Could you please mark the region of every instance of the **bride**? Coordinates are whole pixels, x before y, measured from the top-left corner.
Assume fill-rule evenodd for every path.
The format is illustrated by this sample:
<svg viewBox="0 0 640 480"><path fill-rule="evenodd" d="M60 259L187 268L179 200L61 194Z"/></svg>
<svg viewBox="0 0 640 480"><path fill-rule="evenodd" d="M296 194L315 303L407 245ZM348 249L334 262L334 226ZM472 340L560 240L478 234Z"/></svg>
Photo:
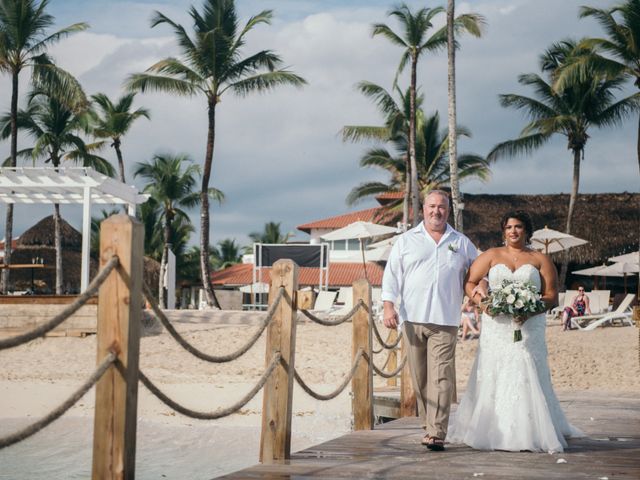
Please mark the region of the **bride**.
<svg viewBox="0 0 640 480"><path fill-rule="evenodd" d="M565 437L580 436L581 432L569 424L554 393L547 358L545 335L545 313L531 315L521 326L522 341L514 342L514 322L512 316L500 315L492 317L484 313L482 320L483 330L465 394L460 403L450 429L448 441L452 443L464 443L476 449L489 450L562 452L567 445ZM506 280L529 281L538 287L543 300L550 309L557 304L557 272L549 257L526 246L534 228L529 215L523 211L508 212L502 219L501 226L506 246L488 250L479 256L471 266L465 288L468 295L479 305L482 296L474 290L480 281L487 276L490 288L497 288Z"/></svg>

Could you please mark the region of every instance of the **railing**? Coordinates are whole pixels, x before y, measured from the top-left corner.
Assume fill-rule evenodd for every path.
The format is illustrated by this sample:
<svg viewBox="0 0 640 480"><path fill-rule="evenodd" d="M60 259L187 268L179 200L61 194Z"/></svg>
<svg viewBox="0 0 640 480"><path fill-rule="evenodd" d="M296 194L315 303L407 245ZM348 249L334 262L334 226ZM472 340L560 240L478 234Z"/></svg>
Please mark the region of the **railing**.
<svg viewBox="0 0 640 480"><path fill-rule="evenodd" d="M231 354L213 355L202 351L192 345L176 330L156 303L142 279L143 229L139 221L120 213L102 222L100 241L100 272L82 295L62 312L48 322L30 332L0 341L0 350L15 347L41 336L54 329L82 306L99 290L97 337L97 367L92 375L61 405L40 420L19 431L0 439L0 448L5 448L29 437L47 426L71 408L92 386L96 384L92 479L133 479L135 473L137 395L138 379L154 395L171 408L189 417L207 420L216 419L233 414L245 405L264 387L259 459L266 464L290 458L293 384L295 380L308 395L324 401L336 398L351 382L353 397L354 430L372 429L374 424L373 403L373 372L392 381L401 373L401 411L406 415L415 415L415 398L412 394L403 353L402 360L398 365L397 353L402 337L392 330L384 341L371 313L371 287L365 279L353 284L354 307L346 316L330 319L322 319L303 309L301 313L313 321L326 326L337 326L351 319L353 326L352 349L352 365L350 371L334 391L326 394L316 392L303 380L295 368L295 344L298 309L298 266L290 260L280 260L272 266L268 313L264 320L246 344ZM257 384L242 398L230 406L210 412L196 411L173 400L158 388L149 377L139 370L140 331L143 296L149 302L156 316L167 331L186 351L206 362L221 363L233 361L248 351L267 330L265 370ZM388 354L383 366L379 368L373 362L373 356L386 350ZM374 351L371 335L375 335L379 349ZM301 304L306 295L300 293Z"/></svg>

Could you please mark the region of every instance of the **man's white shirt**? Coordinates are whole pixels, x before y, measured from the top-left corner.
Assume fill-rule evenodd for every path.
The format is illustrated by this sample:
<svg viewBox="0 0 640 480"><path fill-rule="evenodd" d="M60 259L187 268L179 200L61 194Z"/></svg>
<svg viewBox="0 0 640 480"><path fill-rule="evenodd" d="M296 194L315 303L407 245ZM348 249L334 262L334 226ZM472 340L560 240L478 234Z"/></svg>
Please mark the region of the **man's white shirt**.
<svg viewBox="0 0 640 480"><path fill-rule="evenodd" d="M382 301L392 301L397 307L400 322L429 323L448 326L458 326L460 322L462 301L464 296L464 276L478 254L477 250L468 238L448 225L438 244L427 232L422 222L417 226L401 235L395 243L390 253L384 273L382 285Z"/></svg>

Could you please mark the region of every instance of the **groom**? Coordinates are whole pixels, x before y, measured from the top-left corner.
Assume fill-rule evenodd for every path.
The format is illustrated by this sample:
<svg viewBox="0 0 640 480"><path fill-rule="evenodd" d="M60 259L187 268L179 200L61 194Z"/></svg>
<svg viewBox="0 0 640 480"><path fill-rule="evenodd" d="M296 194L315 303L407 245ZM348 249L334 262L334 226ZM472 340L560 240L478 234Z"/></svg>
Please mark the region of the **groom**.
<svg viewBox="0 0 640 480"><path fill-rule="evenodd" d="M455 381L454 362L456 341L464 292L463 288L465 275L471 264L478 254L475 247L468 238L447 224L450 209L448 193L440 190L433 190L425 196L423 209L424 221L399 237L392 248L384 273L382 287L382 299L384 303L383 321L387 328L396 328L400 323L403 327L407 348L408 361L421 419L426 432L421 444L432 450L444 450L444 442L447 431L452 393Z"/></svg>

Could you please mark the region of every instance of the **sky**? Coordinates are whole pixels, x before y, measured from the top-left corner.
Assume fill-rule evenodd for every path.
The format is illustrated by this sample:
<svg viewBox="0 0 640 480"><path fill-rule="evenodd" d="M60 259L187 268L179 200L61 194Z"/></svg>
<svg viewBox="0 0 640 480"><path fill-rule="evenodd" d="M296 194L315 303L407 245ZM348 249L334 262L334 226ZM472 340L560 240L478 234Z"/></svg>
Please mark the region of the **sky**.
<svg viewBox="0 0 640 480"><path fill-rule="evenodd" d="M395 3L391 0L236 0L242 23L265 8L275 11L272 25L260 25L249 33L243 52L246 57L265 47L278 53L287 67L308 80L305 88L281 87L277 91L240 98L227 93L218 106L216 140L211 185L225 192L226 202L211 209L211 243L233 237L242 245L249 244L249 232L262 231L265 222L281 222L281 231L295 233L293 240L306 241L309 237L296 229L296 225L377 205L373 199L348 207L345 199L352 188L365 181L387 181L385 172L358 167L361 155L374 144L343 144L339 132L344 125L379 125L382 119L370 101L356 91L355 84L366 79L390 90L402 50L381 37L371 38L371 24L383 22L396 29L398 25L386 14ZM616 0L476 0L456 3L457 13L472 12L482 14L488 22L483 38L461 37L456 66L458 119L473 135L458 142L458 152L486 155L496 143L517 137L527 121L519 112L499 106L498 95L511 92L530 96L533 92L517 84L519 74L538 72L538 58L551 43L567 38L602 35L600 28L592 19L578 19L578 7L585 4L603 9L615 4ZM123 93L122 85L129 74L141 72L162 58L180 55L169 26L150 27L150 17L156 9L191 31L188 7L201 8L201 1L165 0L51 0L49 8L58 29L77 22L88 22L91 29L68 37L50 50L57 63L75 75L89 95L102 92L115 99ZM186 98L157 93L137 95L135 106L150 109L151 120L139 119L121 144L130 180L142 189L144 181L132 177L136 162L149 161L156 153L188 154L195 163L202 164L206 145L206 103L202 97ZM491 179L485 183L471 180L461 184L462 193L507 194L569 193L572 180L572 153L566 148L566 138L559 136L532 154L493 163ZM581 169L580 193L640 191L636 153L637 117L630 117L622 126L598 130L591 128ZM446 51L421 57L417 80L425 99L424 108L427 113L439 112L442 126L447 126L447 76ZM49 206L18 206L13 231L17 235L54 210ZM10 83L7 74L0 77L0 112L9 111ZM62 216L78 229L81 224L81 207L62 206ZM446 1L406 1L411 8L445 6ZM9 141L1 141L0 159L9 156ZM0 237L4 236L5 209L0 207ZM116 164L114 149L104 149L103 156ZM634 93L630 82L618 97ZM30 139L20 136L19 149L28 146ZM199 226L197 208L191 212L195 228ZM408 75L400 77L400 86L407 88ZM21 89L25 93L28 75L23 74ZM445 22L444 14L437 18L436 28ZM92 213L97 217L101 206L94 206ZM192 244L198 244L198 232L192 236Z"/></svg>

